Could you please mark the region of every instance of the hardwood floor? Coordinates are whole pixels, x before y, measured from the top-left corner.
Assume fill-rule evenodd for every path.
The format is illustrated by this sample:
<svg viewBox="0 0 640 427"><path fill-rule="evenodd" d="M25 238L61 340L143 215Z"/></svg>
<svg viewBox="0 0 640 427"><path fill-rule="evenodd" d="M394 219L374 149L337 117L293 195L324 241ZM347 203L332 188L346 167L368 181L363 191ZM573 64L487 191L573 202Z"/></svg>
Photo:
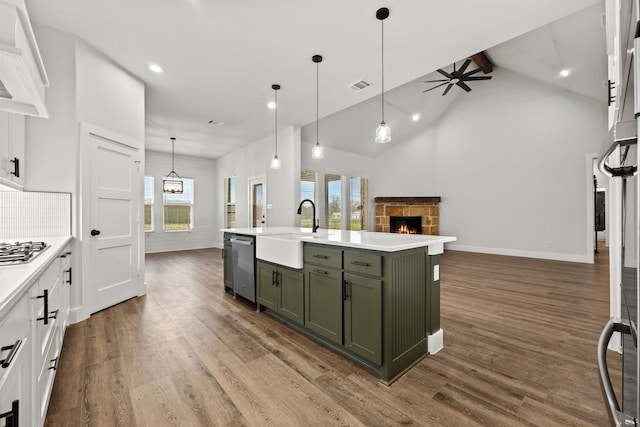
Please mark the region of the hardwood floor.
<svg viewBox="0 0 640 427"><path fill-rule="evenodd" d="M146 255L148 293L98 313L68 328L46 421L46 426L203 426L412 425L435 426L608 426L597 375L596 346L599 333L608 318L608 258L601 250L595 265L589 265L448 251L441 257L442 325L445 332L445 349L427 357L389 387L350 362L223 291L220 250L212 249ZM609 351L610 370L619 373L620 357ZM612 379L618 388L621 380L619 375Z"/></svg>

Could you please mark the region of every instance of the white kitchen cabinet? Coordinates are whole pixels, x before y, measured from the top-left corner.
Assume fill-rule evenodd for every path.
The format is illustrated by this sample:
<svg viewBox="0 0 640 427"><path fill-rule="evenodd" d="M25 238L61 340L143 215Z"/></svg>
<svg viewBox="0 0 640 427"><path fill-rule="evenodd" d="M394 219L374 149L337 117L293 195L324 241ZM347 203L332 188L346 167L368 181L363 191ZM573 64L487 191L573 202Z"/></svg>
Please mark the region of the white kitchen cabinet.
<svg viewBox="0 0 640 427"><path fill-rule="evenodd" d="M4 318L0 318L0 368L0 414L4 414L4 420L0 420L5 425L31 426L32 401L31 396L32 389L31 370L30 314L29 299L25 294ZM17 418L18 423L14 424Z"/></svg>
<svg viewBox="0 0 640 427"><path fill-rule="evenodd" d="M0 183L19 189L22 189L24 185L24 168L25 148L25 116L23 115L4 112L0 110Z"/></svg>

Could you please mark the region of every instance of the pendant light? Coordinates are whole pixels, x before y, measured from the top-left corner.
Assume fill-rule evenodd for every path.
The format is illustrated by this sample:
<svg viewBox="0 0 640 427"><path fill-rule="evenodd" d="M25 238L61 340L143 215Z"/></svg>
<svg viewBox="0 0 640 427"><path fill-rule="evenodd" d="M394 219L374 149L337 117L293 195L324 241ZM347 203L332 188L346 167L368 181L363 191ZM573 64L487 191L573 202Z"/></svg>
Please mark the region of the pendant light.
<svg viewBox="0 0 640 427"><path fill-rule="evenodd" d="M277 152L277 134L278 130L277 123L277 113L278 107L277 96L277 92L280 88L280 84L272 84L272 88L275 94L275 154L271 161L270 165L271 169L280 169L281 163L278 157Z"/></svg>
<svg viewBox="0 0 640 427"><path fill-rule="evenodd" d="M312 159L320 159L324 158L324 150L319 141L319 92L319 79L318 75L319 63L322 62L323 58L321 55L313 55L312 60L316 65L316 143L312 151Z"/></svg>
<svg viewBox="0 0 640 427"><path fill-rule="evenodd" d="M175 137L171 137L172 147L172 169L170 173L166 177L163 181L163 192L171 194L183 194L183 182L179 175L175 172L174 167L174 149Z"/></svg>
<svg viewBox="0 0 640 427"><path fill-rule="evenodd" d="M382 55L382 114L382 120L380 124L376 130L375 142L380 143L386 143L391 141L391 132L390 128L386 124L384 118L384 48L384 21L389 15L389 8L379 8L376 13L376 18L381 21L382 31L382 47L381 51Z"/></svg>

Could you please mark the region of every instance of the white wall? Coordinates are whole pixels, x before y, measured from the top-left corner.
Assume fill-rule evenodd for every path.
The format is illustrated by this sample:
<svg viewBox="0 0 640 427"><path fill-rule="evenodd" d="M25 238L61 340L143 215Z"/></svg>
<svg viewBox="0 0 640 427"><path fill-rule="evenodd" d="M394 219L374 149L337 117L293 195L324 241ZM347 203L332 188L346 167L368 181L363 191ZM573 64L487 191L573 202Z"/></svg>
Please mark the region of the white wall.
<svg viewBox="0 0 640 427"><path fill-rule="evenodd" d="M26 126L26 175L25 189L35 191L62 191L71 193L73 206L72 214L74 243L73 254L74 282L71 294L72 322L78 321L87 316L83 311L83 302L82 253L83 245L81 233L82 211L80 167L79 124L82 120L138 141L138 149L144 150L144 84L105 56L74 36L33 22L34 31L50 82L50 87L46 89L46 102L50 117L46 119L27 117ZM140 245L138 260L140 271L144 270L144 260L143 245ZM140 240L144 237L140 231Z"/></svg>
<svg viewBox="0 0 640 427"><path fill-rule="evenodd" d="M194 229L190 231L163 231L162 179L171 169L171 154L146 151L145 176L154 176L154 232L145 232L146 253L213 247L217 230L215 223L216 212L221 207L216 205L215 160L209 159L175 155L176 170L182 178L190 178L194 180Z"/></svg>
<svg viewBox="0 0 640 427"><path fill-rule="evenodd" d="M300 168L300 131L298 127L289 126L278 131L278 156L281 161L281 168L277 170L270 169L270 161L274 155L274 135L269 136L215 160L216 216L215 226L217 230L224 227L224 217L225 207L223 186L225 178L236 176L236 228L244 228L249 226L249 200L248 183L250 178L263 175L266 179L266 194L267 204L271 204L271 209L267 210L267 226L293 226L298 204ZM215 240L217 247L222 247L222 233L218 232Z"/></svg>
<svg viewBox="0 0 640 427"><path fill-rule="evenodd" d="M549 86L501 69L495 69L492 76L497 84L476 85L471 92L460 97L433 129L425 129L424 133L409 141L401 142L390 151L376 159L376 195L441 196L440 215L440 234L456 236L458 241L447 246L452 249L587 262L591 259L587 247L587 187L592 186L590 166L586 160L586 154L601 151L606 132L606 104ZM401 186L393 192L395 184Z"/></svg>

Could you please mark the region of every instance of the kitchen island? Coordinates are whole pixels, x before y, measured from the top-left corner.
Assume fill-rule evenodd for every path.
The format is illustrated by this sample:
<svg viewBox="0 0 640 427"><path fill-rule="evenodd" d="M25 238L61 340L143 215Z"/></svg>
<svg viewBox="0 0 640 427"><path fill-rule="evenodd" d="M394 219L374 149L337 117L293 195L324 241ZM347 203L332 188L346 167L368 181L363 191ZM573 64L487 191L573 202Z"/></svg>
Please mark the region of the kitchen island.
<svg viewBox="0 0 640 427"><path fill-rule="evenodd" d="M276 227L270 228L224 229L225 234L255 236L256 254L255 266L257 308L275 317L356 362L389 384L429 353L434 353L443 348L443 333L440 322L439 256L444 250L444 244L455 241L455 237L332 230L322 230L312 234L309 229Z"/></svg>

